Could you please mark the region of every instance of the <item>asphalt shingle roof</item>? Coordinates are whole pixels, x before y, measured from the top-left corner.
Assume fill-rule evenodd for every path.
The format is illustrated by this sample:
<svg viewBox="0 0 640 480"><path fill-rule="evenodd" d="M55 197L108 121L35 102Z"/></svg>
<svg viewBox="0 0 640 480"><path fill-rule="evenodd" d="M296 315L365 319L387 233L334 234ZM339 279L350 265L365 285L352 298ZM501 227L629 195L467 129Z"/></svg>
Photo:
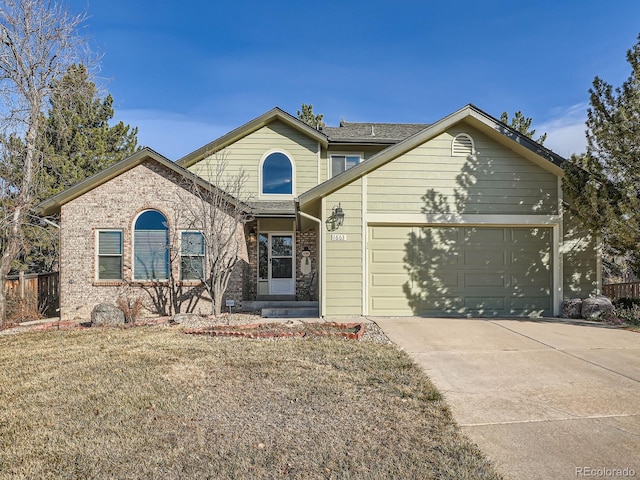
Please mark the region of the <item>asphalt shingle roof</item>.
<svg viewBox="0 0 640 480"><path fill-rule="evenodd" d="M325 127L320 131L328 136L330 142L349 142L380 143L396 143L403 140L428 127L428 124L411 124L389 123L372 123L350 122L342 121L338 127Z"/></svg>

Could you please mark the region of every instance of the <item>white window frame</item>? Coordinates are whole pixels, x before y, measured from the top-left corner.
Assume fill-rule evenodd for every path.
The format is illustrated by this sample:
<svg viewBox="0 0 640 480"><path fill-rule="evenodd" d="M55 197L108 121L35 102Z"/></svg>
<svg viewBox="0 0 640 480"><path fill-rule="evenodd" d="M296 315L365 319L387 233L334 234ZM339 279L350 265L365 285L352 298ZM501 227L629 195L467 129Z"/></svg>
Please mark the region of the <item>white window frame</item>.
<svg viewBox="0 0 640 480"><path fill-rule="evenodd" d="M342 173L352 167L346 168L346 157L359 157L358 164L364 162L364 157L363 152L331 152L329 155L328 165L329 173L328 171L329 178L332 178L340 173ZM334 174L333 169L333 159L334 155L336 157L340 156L345 157L345 169L341 172Z"/></svg>
<svg viewBox="0 0 640 480"><path fill-rule="evenodd" d="M259 163L258 169L259 187L259 198L276 200L283 199L293 199L296 195L296 165L293 156L284 149L273 149L264 153ZM274 153L279 153L287 157L291 165L292 176L291 181L291 194L281 194L263 193L263 187L264 183L263 174L263 167L267 158Z"/></svg>
<svg viewBox="0 0 640 480"><path fill-rule="evenodd" d="M95 274L94 278L96 282L106 282L121 283L124 279L124 233L122 229L108 228L95 229ZM120 277L117 279L100 279L100 257L120 257L121 261L120 268ZM120 255L112 254L100 254L100 232L116 232L120 233Z"/></svg>
<svg viewBox="0 0 640 480"><path fill-rule="evenodd" d="M206 245L204 237L204 232L200 231L202 230L193 229L178 230L179 238L179 278L181 282L202 282L204 278L199 278L187 279L183 277L182 261L183 257L201 257L202 259L203 277L206 275ZM182 250L183 234L186 233L198 233L202 235L203 239L203 253L196 255L184 255Z"/></svg>

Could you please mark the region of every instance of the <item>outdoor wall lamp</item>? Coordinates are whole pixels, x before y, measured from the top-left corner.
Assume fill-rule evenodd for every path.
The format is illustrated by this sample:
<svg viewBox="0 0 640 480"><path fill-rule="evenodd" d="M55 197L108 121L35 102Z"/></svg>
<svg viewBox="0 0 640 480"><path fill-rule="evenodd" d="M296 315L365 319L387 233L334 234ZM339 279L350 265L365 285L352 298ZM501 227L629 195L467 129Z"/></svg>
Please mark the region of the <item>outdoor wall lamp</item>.
<svg viewBox="0 0 640 480"><path fill-rule="evenodd" d="M255 226L252 226L250 229L249 233L248 235L250 240L255 240L257 235Z"/></svg>
<svg viewBox="0 0 640 480"><path fill-rule="evenodd" d="M337 230L341 226L342 226L344 221L345 215L340 203L338 205L333 207L331 216L328 217L326 223L329 231L333 231Z"/></svg>

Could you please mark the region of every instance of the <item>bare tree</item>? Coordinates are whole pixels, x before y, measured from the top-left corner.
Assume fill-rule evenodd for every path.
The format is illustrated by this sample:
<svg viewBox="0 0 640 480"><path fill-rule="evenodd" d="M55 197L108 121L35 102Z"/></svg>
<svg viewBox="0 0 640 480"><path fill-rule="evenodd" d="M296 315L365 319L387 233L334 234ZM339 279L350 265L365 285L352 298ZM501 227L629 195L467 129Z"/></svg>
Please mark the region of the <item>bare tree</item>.
<svg viewBox="0 0 640 480"><path fill-rule="evenodd" d="M238 261L242 258L247 259L246 243L244 237L244 225L248 217L248 206L240 200L245 194L246 175L242 170L234 175L230 174L226 157L218 154L200 163L197 173L211 184L212 188L203 188L196 179L191 183L189 191L197 201L182 202L182 209L186 223L195 234L180 240L181 271L189 271L192 277L198 277L212 300L211 312L214 316L222 312L222 300Z"/></svg>
<svg viewBox="0 0 640 480"><path fill-rule="evenodd" d="M231 173L228 168L227 158L221 154L217 154L200 163L196 173L210 183L210 187L204 186L195 177L188 187L189 197L181 198L179 208L189 231L183 232L179 244L182 277L186 274L192 278L200 280L212 301L211 314L220 315L223 306L222 301L233 272L239 260L248 260L244 230L245 223L252 218L245 198L246 173L241 170L236 173Z"/></svg>
<svg viewBox="0 0 640 480"><path fill-rule="evenodd" d="M23 234L22 227L35 202L35 189L42 158L37 146L37 139L41 135L44 123L43 114L46 102L56 85L55 80L61 77L70 65L79 59L83 40L75 33L84 16L71 16L61 6L50 0L3 0L0 4L0 135L0 161L3 167L2 188L0 230L2 254L0 261L0 279L4 279L23 246ZM0 324L6 320L6 299L4 288L0 288Z"/></svg>

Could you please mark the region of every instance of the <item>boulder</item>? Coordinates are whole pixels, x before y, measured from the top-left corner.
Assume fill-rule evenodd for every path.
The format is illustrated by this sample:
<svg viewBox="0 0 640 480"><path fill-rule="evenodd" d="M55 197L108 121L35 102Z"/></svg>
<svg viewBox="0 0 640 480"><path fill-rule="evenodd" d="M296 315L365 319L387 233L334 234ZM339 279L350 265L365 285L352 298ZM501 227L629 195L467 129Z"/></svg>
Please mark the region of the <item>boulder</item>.
<svg viewBox="0 0 640 480"><path fill-rule="evenodd" d="M584 319L591 320L603 320L612 315L615 309L611 301L606 296L597 296L589 298L583 300L582 305L581 314Z"/></svg>
<svg viewBox="0 0 640 480"><path fill-rule="evenodd" d="M562 310L562 318L568 318L575 319L582 318L582 308L583 300L579 298L576 298L567 300L563 303Z"/></svg>
<svg viewBox="0 0 640 480"><path fill-rule="evenodd" d="M198 314L192 313L178 313L173 317L172 322L178 324L187 323L197 323L201 318Z"/></svg>
<svg viewBox="0 0 640 480"><path fill-rule="evenodd" d="M124 313L120 309L113 305L104 303L100 303L94 307L91 314L91 326L117 326L125 324L125 318Z"/></svg>

